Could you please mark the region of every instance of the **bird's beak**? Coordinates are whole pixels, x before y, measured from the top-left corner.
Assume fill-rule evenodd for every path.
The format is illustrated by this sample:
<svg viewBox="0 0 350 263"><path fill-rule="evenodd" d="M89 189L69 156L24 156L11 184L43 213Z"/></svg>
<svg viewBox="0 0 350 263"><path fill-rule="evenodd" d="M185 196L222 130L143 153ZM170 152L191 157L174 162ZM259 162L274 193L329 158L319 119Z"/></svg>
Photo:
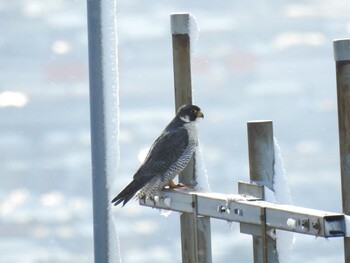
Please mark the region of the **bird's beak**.
<svg viewBox="0 0 350 263"><path fill-rule="evenodd" d="M200 111L197 111L197 118L204 118L204 114Z"/></svg>

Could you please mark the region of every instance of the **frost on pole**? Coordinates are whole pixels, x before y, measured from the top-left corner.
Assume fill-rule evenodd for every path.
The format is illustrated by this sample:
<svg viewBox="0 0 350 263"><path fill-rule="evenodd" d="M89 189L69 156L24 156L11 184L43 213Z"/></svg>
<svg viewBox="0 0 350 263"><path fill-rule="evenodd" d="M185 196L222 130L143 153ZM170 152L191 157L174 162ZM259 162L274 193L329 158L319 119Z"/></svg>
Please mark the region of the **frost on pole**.
<svg viewBox="0 0 350 263"><path fill-rule="evenodd" d="M275 193L275 198L278 203L291 204L293 203L290 191L288 184L286 171L285 169L283 160L280 147L276 138L274 137L275 162L274 171L275 172L273 188Z"/></svg>
<svg viewBox="0 0 350 263"><path fill-rule="evenodd" d="M206 168L205 165L201 150L200 145L198 145L195 151L195 180L196 182L195 189L201 191L210 192L210 186Z"/></svg>
<svg viewBox="0 0 350 263"><path fill-rule="evenodd" d="M191 14L190 13L189 22L189 32L191 44L191 54L194 54L195 51L195 47L197 43L199 36L200 29L198 23L197 24L197 19Z"/></svg>
<svg viewBox="0 0 350 263"><path fill-rule="evenodd" d="M286 171L284 165L280 147L276 138L274 136L274 150L275 154L274 177L273 187L274 191L274 200L269 201L286 204L292 204L292 199L290 191L288 184ZM276 242L279 260L280 263L288 263L290 256L290 252L293 246L295 239L294 234L291 232L276 230L276 234L277 240ZM287 225L294 229L296 221L290 217L287 221Z"/></svg>
<svg viewBox="0 0 350 263"><path fill-rule="evenodd" d="M108 192L108 211L109 253L109 263L121 262L121 260L118 235L116 229L116 225L112 214L111 203L110 204L111 196L110 189L114 183L118 168L119 160L119 86L118 63L117 35L116 8L116 0L103 0L101 3L101 16L102 38L102 62L103 72L104 90L105 114L104 119L106 135L106 169L107 173L106 188Z"/></svg>
<svg viewBox="0 0 350 263"><path fill-rule="evenodd" d="M103 62L103 78L105 86L104 100L105 104L105 118L107 138L106 147L107 145L107 155L106 168L108 176L107 185L107 189L112 185L115 179L119 161L119 147L118 143L119 129L119 86L118 63L117 36L116 11L116 0L104 0L102 3L102 34L103 56L102 58Z"/></svg>
<svg viewBox="0 0 350 263"><path fill-rule="evenodd" d="M192 14L186 13L178 13L174 14L171 14L171 33L176 35L177 34L188 34L190 38L191 46L191 54L193 54L195 50L195 46L197 42L199 35L200 29L196 18Z"/></svg>

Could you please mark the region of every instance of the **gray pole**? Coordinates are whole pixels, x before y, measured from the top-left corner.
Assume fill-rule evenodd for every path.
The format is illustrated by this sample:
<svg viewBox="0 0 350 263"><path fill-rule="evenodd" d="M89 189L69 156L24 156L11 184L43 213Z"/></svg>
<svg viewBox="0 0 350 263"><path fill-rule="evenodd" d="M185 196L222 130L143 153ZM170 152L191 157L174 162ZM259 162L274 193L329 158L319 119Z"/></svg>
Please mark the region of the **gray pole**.
<svg viewBox="0 0 350 263"><path fill-rule="evenodd" d="M264 185L273 190L274 170L275 156L274 149L273 132L272 121L256 121L247 123L248 133L249 160L250 176L251 181ZM262 237L253 237L254 263L279 263L276 246L276 241L266 234L266 226L262 226L264 233L262 233ZM262 223L265 223L265 213L262 209Z"/></svg>
<svg viewBox="0 0 350 263"><path fill-rule="evenodd" d="M88 23L89 68L90 104L91 132L92 175L93 197L93 218L94 240L94 262L109 262L109 242L108 231L109 227L108 212L108 192L106 188L107 184L106 163L107 158L106 141L106 128L104 106L104 86L102 70L103 69L102 56L102 40L101 17L101 0L95 0L93 1L87 1Z"/></svg>
<svg viewBox="0 0 350 263"><path fill-rule="evenodd" d="M192 104L191 70L190 53L189 18L190 20L189 14L173 14L171 17L171 28L173 48L174 83L175 91L175 102L176 110L181 106L185 104ZM195 212L194 215L184 213L180 216L181 232L182 254L182 263L208 263L212 262L211 253L210 219L207 217L197 217ZM194 180L194 163L193 158L184 170L179 176L179 182L191 187L195 185ZM195 201L193 205L197 205Z"/></svg>
<svg viewBox="0 0 350 263"><path fill-rule="evenodd" d="M338 105L338 115L339 135L340 153L341 175L342 201L343 209L344 214L350 215L350 39L334 40L334 57L336 64L337 97ZM350 237L344 237L344 248L345 262L350 263Z"/></svg>

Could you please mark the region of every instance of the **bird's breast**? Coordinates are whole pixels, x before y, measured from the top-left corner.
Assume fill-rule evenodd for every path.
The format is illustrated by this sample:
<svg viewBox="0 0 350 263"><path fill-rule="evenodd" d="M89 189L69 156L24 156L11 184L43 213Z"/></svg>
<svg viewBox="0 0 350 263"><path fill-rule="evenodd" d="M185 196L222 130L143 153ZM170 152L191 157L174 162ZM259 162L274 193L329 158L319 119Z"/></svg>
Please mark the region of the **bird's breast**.
<svg viewBox="0 0 350 263"><path fill-rule="evenodd" d="M185 124L184 127L187 131L188 133L189 145L193 145L197 146L198 144L198 136L197 127L195 122L192 122Z"/></svg>

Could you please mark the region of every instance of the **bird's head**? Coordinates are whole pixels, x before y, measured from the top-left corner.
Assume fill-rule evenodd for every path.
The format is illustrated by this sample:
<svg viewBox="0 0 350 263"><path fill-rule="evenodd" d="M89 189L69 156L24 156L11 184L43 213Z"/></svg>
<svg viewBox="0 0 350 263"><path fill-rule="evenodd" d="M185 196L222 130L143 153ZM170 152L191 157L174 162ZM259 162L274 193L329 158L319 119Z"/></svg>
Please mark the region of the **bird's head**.
<svg viewBox="0 0 350 263"><path fill-rule="evenodd" d="M198 106L194 105L186 104L188 105L184 105L179 108L177 114L181 120L188 123L189 122L195 121L199 118L204 118L204 114L202 113L200 108Z"/></svg>

